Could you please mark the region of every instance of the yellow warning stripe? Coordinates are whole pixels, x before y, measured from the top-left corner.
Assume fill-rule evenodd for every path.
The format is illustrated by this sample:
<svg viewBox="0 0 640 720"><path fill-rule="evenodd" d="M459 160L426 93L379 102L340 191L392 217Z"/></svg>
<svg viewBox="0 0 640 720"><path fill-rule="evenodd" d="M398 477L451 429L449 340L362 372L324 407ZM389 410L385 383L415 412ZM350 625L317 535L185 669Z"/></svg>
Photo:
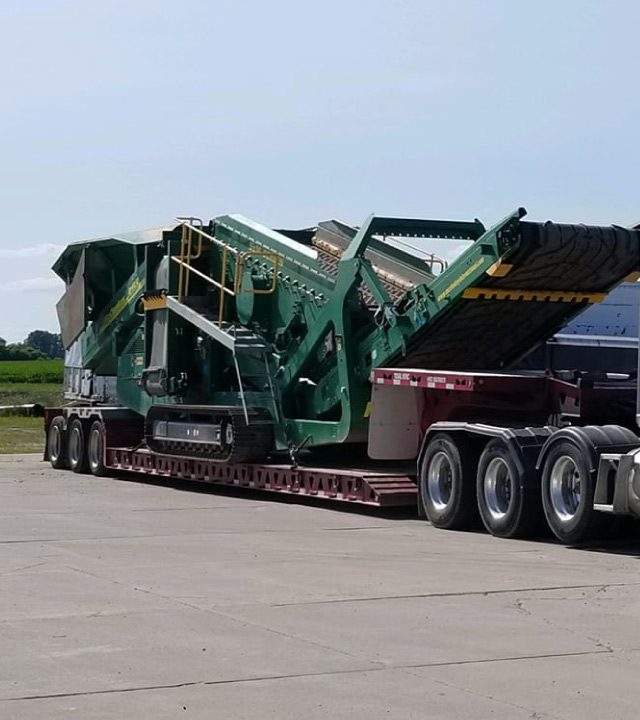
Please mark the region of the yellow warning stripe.
<svg viewBox="0 0 640 720"><path fill-rule="evenodd" d="M166 308L167 304L166 295L152 295L141 298L145 312L148 311L158 310Z"/></svg>
<svg viewBox="0 0 640 720"><path fill-rule="evenodd" d="M603 301L606 295L605 293L591 293L571 291L529 290L485 288L472 287L467 289L461 294L464 299L472 299L546 302L565 302L569 303L580 302L598 303Z"/></svg>
<svg viewBox="0 0 640 720"><path fill-rule="evenodd" d="M513 266L512 264L505 263L501 260L503 259L499 259L489 267L486 271L487 274L494 277L504 277L512 270Z"/></svg>
<svg viewBox="0 0 640 720"><path fill-rule="evenodd" d="M117 301L115 305L110 309L102 320L99 326L99 332L103 332L109 325L111 325L133 299L144 287L144 281L140 278L135 278L127 288L126 294Z"/></svg>
<svg viewBox="0 0 640 720"><path fill-rule="evenodd" d="M442 292L436 298L438 302L440 302L451 294L459 285L485 262L485 258L481 257L470 266L460 275Z"/></svg>

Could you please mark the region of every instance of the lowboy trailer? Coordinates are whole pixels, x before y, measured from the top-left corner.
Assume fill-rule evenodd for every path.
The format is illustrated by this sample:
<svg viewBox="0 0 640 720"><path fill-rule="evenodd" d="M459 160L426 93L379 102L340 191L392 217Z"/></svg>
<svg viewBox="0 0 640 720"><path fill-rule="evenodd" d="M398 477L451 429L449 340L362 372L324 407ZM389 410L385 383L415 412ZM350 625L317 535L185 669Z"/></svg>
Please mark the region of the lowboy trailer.
<svg viewBox="0 0 640 720"><path fill-rule="evenodd" d="M575 543L588 539L611 514L640 515L636 462L640 441L634 432L636 385L620 378L508 372L528 351L640 268L640 234L636 229L524 222L521 209L488 230L480 223L374 217L356 229L333 220L305 230L273 230L238 215L222 216L205 224L190 217L168 227L71 244L53 266L68 288L57 307L67 354L64 391L71 404L45 410L46 456L54 467L99 475L124 471L158 477L180 478L381 506L418 504L419 512L437 527L453 529L471 526L478 517L496 537L524 537L535 532L544 519L562 542ZM470 246L449 266L431 252L421 259L413 246L416 240L466 240Z"/></svg>

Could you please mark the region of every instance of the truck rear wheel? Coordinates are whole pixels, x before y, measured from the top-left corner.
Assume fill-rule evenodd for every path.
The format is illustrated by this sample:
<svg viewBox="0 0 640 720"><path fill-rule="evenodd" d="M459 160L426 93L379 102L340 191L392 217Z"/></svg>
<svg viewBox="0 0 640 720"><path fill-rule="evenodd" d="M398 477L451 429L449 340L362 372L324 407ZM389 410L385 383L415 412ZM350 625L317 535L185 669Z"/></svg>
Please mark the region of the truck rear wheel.
<svg viewBox="0 0 640 720"><path fill-rule="evenodd" d="M542 470L542 502L546 519L554 535L563 543L572 544L586 541L593 537L601 528L605 518L593 508L595 485L595 478L581 449L571 442L563 440L550 448Z"/></svg>
<svg viewBox="0 0 640 720"><path fill-rule="evenodd" d="M476 504L474 494L473 454L464 438L455 439L447 433L437 433L430 440L423 456L419 476L419 497L425 514L434 527L448 529L464 529L471 525L476 516Z"/></svg>
<svg viewBox="0 0 640 720"><path fill-rule="evenodd" d="M526 537L532 535L538 525L540 514L539 510L540 506L539 498L527 492L525 482L511 451L502 440L494 439L488 443L480 458L477 476L477 500L480 517L487 530L494 536L507 538Z"/></svg>
<svg viewBox="0 0 640 720"><path fill-rule="evenodd" d="M90 427L87 444L87 456L89 469L94 476L103 476L107 474L107 469L104 460L105 439L104 441L105 430L102 420L95 420Z"/></svg>
<svg viewBox="0 0 640 720"><path fill-rule="evenodd" d="M88 463L86 449L86 442L84 426L81 420L76 418L69 424L67 451L69 466L73 472L80 473L86 473L88 469Z"/></svg>
<svg viewBox="0 0 640 720"><path fill-rule="evenodd" d="M47 451L49 462L54 469L62 469L67 467L66 456L66 434L64 428L64 418L61 416L55 416L49 427L47 435Z"/></svg>

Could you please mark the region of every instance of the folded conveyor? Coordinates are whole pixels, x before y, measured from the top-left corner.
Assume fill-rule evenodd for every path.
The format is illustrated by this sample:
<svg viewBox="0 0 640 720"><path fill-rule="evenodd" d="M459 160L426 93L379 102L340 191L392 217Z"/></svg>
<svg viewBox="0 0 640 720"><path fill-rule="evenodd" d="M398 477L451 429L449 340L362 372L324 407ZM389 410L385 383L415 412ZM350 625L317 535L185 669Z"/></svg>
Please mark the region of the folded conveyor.
<svg viewBox="0 0 640 720"><path fill-rule="evenodd" d="M541 341L550 337L590 303L602 300L608 291L639 268L640 262L640 247L638 231L614 226L604 227L519 221L512 245L506 248L499 260L455 295L440 297L441 310L410 339L404 358L399 353L394 359L397 366L473 370L509 367ZM467 258L463 256L432 284L437 297L441 287L450 285L463 273ZM474 252L464 254L475 258Z"/></svg>

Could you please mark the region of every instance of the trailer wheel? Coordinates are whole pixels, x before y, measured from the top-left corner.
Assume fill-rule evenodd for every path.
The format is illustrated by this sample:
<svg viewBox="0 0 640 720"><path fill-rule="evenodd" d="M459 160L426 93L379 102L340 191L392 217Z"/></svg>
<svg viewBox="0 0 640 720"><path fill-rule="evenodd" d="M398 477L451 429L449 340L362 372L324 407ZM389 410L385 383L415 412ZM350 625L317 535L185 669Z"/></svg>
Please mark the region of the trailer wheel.
<svg viewBox="0 0 640 720"><path fill-rule="evenodd" d="M78 473L86 473L88 469L88 463L86 449L86 442L84 426L81 420L76 418L69 424L67 450L69 465L72 471Z"/></svg>
<svg viewBox="0 0 640 720"><path fill-rule="evenodd" d="M90 427L87 444L87 457L89 468L92 474L99 477L107 474L107 469L104 460L105 438L105 429L102 420L95 420Z"/></svg>
<svg viewBox="0 0 640 720"><path fill-rule="evenodd" d="M477 512L474 491L473 454L464 438L453 439L448 433L438 433L431 438L423 456L419 476L419 496L425 514L433 526L446 529L464 529L472 524Z"/></svg>
<svg viewBox="0 0 640 720"><path fill-rule="evenodd" d="M47 435L47 453L51 466L55 469L62 469L67 467L66 456L66 436L64 428L64 418L61 416L55 416L49 427Z"/></svg>
<svg viewBox="0 0 640 720"><path fill-rule="evenodd" d="M595 485L595 478L581 449L571 442L563 441L551 446L544 463L542 473L542 502L546 519L554 535L563 543L572 544L587 541L599 532L606 518L593 508Z"/></svg>
<svg viewBox="0 0 640 720"><path fill-rule="evenodd" d="M516 463L512 453L502 440L494 439L488 443L480 458L477 476L477 500L480 516L485 527L494 536L507 538L526 537L532 535L538 526L540 515L540 505L539 496L527 492L525 480Z"/></svg>

